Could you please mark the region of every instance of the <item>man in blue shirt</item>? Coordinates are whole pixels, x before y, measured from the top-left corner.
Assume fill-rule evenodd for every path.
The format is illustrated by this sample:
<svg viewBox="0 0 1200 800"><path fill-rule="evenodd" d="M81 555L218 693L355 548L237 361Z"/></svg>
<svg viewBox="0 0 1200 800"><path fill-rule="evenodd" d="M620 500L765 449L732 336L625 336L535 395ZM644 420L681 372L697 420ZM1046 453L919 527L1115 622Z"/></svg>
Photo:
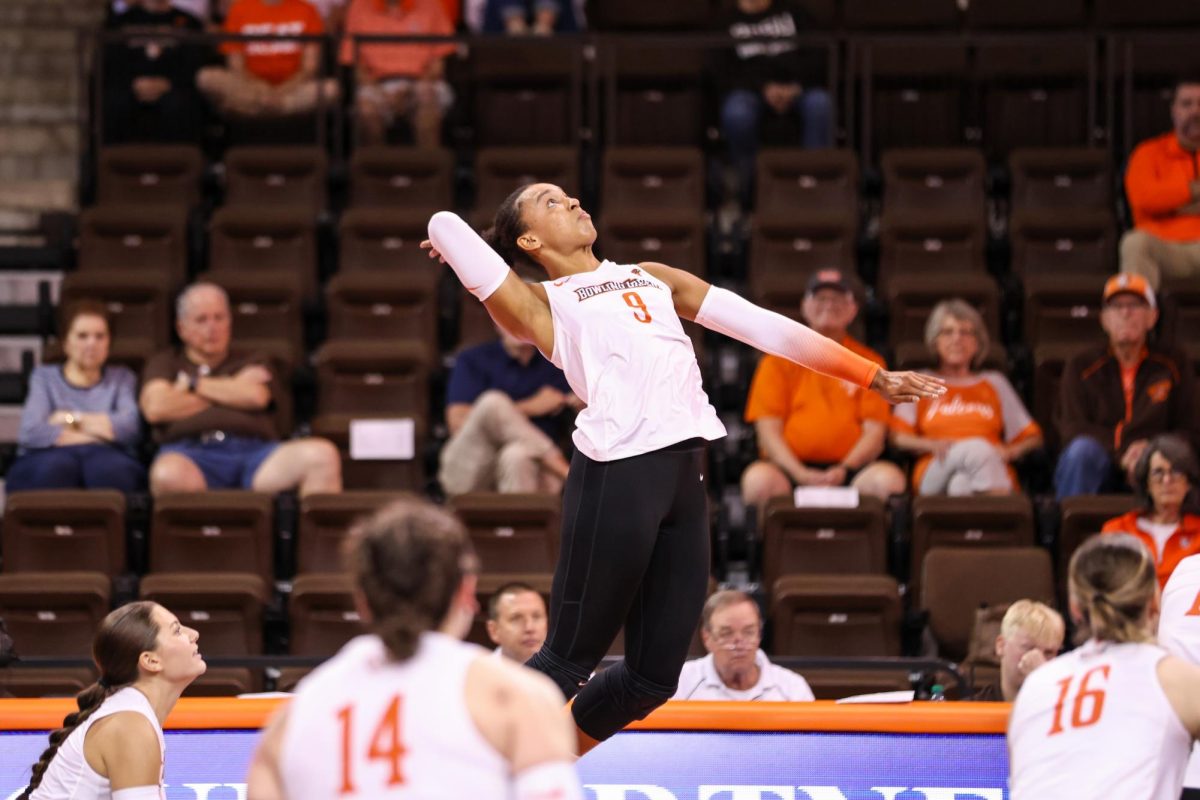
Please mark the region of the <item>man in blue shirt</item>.
<svg viewBox="0 0 1200 800"><path fill-rule="evenodd" d="M579 410L584 404L571 391L562 372L547 361L535 348L500 331L500 340L468 348L458 355L447 389L446 421L451 436L441 453L439 479L444 490L451 496L472 491L529 492L559 492L569 464L553 440L565 410Z"/></svg>

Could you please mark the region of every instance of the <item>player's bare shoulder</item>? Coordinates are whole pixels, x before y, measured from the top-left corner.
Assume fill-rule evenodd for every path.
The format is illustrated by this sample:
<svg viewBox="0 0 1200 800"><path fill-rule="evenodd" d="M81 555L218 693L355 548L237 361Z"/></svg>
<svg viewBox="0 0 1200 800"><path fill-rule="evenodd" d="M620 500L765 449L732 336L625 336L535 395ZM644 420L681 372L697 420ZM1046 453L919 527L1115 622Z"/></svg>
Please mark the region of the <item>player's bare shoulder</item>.
<svg viewBox="0 0 1200 800"><path fill-rule="evenodd" d="M473 661L468 669L467 682L469 690L473 687L478 689L482 700L494 702L498 708L509 702L525 702L548 703L560 708L566 703L565 699L553 682L546 676L505 659L482 654Z"/></svg>
<svg viewBox="0 0 1200 800"><path fill-rule="evenodd" d="M467 670L466 707L480 734L507 760L515 771L546 761L571 759L574 755L573 726L562 694L549 678L517 664L487 655L475 659Z"/></svg>

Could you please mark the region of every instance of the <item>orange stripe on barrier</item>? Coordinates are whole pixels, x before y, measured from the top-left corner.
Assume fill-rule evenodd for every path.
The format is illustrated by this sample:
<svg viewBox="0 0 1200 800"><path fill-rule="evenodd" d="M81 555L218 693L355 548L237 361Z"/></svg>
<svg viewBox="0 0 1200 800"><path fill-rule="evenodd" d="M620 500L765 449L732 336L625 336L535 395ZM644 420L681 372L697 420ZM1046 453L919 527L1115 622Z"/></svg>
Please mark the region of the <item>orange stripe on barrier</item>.
<svg viewBox="0 0 1200 800"><path fill-rule="evenodd" d="M860 704L840 705L827 701L805 703L719 702L671 701L645 720L631 724L630 730L747 731L798 731L970 734L1004 734L1011 706L1003 703L974 703L964 702L893 704ZM164 726L169 729L259 729L283 700L274 698L185 698L180 700ZM48 730L60 727L63 717L76 708L73 699L0 699L0 730Z"/></svg>

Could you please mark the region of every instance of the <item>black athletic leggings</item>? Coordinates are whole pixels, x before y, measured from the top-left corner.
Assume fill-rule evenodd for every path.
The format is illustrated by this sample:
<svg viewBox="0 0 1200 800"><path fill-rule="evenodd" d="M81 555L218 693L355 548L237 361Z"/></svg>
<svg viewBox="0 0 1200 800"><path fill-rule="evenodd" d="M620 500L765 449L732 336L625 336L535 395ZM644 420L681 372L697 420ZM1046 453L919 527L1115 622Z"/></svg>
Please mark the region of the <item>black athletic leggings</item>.
<svg viewBox="0 0 1200 800"><path fill-rule="evenodd" d="M590 736L601 741L672 697L706 598L709 572L708 508L705 481L705 441L692 439L652 452L610 462L597 462L576 451L564 490L561 550L552 588L548 638L544 646L526 664L552 677L568 698L574 696L573 713L578 727ZM588 679L625 624L625 660Z"/></svg>

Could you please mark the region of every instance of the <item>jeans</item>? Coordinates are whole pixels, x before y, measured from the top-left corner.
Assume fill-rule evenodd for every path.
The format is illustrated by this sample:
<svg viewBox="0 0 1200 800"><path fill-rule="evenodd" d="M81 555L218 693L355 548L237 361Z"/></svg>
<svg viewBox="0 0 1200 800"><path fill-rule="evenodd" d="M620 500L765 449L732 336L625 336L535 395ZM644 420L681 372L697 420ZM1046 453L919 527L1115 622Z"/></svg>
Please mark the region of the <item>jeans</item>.
<svg viewBox="0 0 1200 800"><path fill-rule="evenodd" d="M14 460L5 477L6 492L42 489L113 489L126 493L142 491L146 488L146 470L142 464L125 451L105 444L91 444L54 447L28 451Z"/></svg>
<svg viewBox="0 0 1200 800"><path fill-rule="evenodd" d="M1055 470L1054 481L1058 501L1068 497L1086 494L1094 494L1114 489L1116 484L1114 465L1107 451L1101 443L1092 437L1078 436L1070 441L1061 453Z"/></svg>

